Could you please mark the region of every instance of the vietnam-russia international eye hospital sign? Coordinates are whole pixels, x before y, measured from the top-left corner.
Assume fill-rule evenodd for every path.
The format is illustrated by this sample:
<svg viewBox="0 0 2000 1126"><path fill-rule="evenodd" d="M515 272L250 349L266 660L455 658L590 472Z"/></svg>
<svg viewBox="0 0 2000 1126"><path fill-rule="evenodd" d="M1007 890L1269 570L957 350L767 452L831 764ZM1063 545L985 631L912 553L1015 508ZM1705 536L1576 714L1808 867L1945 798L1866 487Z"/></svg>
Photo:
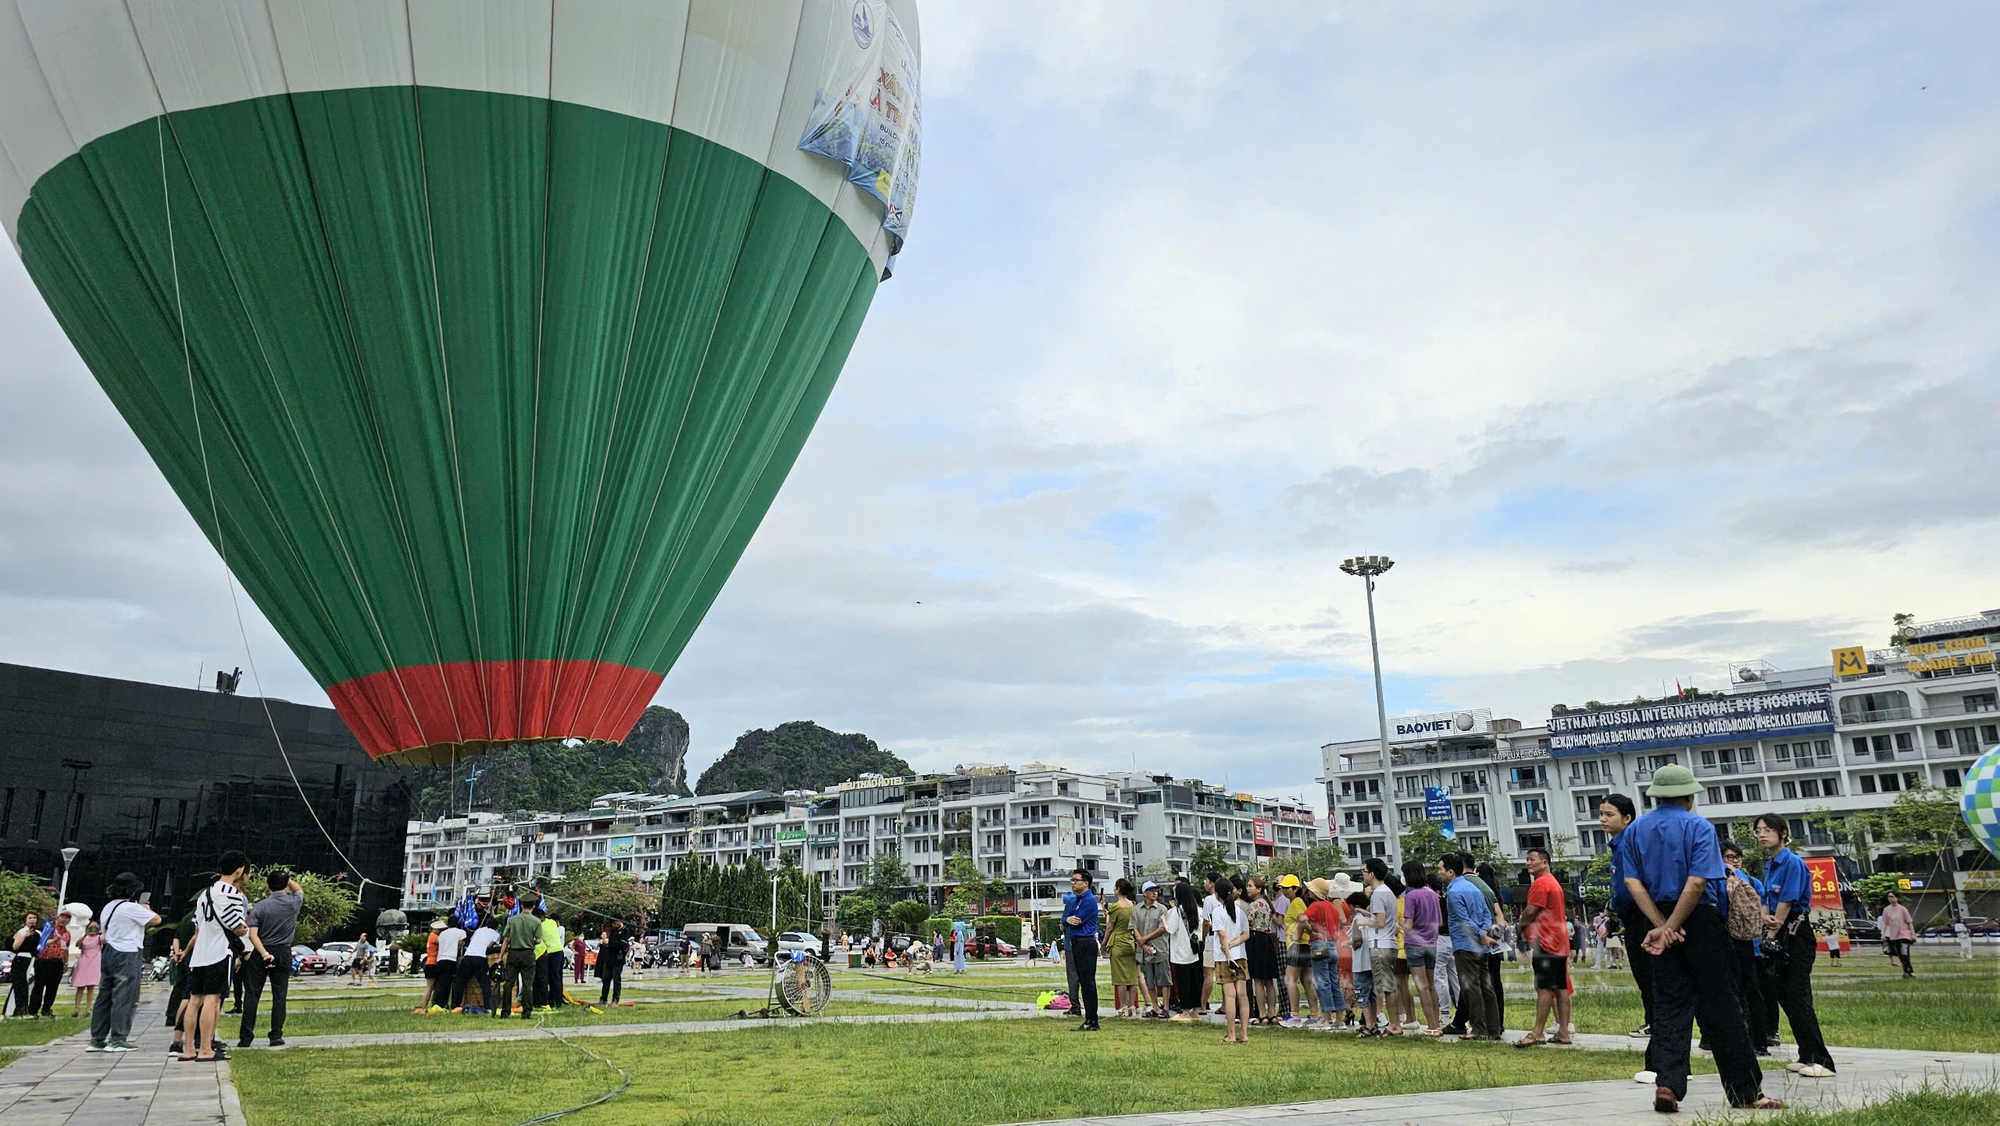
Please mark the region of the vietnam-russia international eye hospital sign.
<svg viewBox="0 0 2000 1126"><path fill-rule="evenodd" d="M1582 754L1608 750L1622 751L1736 741L1741 739L1826 733L1833 730L1830 688L1810 688L1711 697L1679 702L1551 715L1549 726L1551 755Z"/></svg>

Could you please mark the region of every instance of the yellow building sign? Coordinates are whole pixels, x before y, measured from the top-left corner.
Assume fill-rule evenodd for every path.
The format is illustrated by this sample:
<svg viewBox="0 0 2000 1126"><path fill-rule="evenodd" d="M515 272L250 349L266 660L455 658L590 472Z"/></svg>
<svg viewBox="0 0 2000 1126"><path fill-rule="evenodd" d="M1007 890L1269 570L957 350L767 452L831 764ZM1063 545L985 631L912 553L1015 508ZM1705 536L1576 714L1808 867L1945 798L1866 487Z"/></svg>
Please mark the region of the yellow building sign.
<svg viewBox="0 0 2000 1126"><path fill-rule="evenodd" d="M1833 667L1835 676L1855 676L1864 675L1869 671L1864 648L1859 646L1832 649Z"/></svg>

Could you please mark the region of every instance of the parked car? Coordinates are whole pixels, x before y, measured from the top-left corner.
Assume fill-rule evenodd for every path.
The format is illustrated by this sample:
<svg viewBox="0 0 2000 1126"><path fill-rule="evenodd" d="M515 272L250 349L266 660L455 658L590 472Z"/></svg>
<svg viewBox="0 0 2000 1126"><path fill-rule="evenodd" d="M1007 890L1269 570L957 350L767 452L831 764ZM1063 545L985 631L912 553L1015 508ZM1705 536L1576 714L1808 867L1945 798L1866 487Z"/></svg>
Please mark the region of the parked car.
<svg viewBox="0 0 2000 1126"><path fill-rule="evenodd" d="M1986 917L1969 915L1962 917L1971 935L2000 935L2000 923ZM1920 933L1926 937L1953 937L1955 933L1952 922L1949 918L1940 917L1927 924Z"/></svg>
<svg viewBox="0 0 2000 1126"><path fill-rule="evenodd" d="M1881 942L1880 926L1873 920L1858 918L1848 918L1844 924L1851 940L1858 942Z"/></svg>
<svg viewBox="0 0 2000 1126"><path fill-rule="evenodd" d="M293 975L298 976L306 974L323 975L329 971L329 966L326 958L311 948L300 946L293 948Z"/></svg>
<svg viewBox="0 0 2000 1126"><path fill-rule="evenodd" d="M682 928L683 936L699 943L705 934L716 935L715 953L727 964L741 964L743 957L748 955L756 965L768 964L767 941L751 926L743 924L689 923Z"/></svg>
<svg viewBox="0 0 2000 1126"><path fill-rule="evenodd" d="M779 950L783 953L791 953L801 951L816 955L820 952L821 945L819 938L807 932L795 931L779 933L778 940Z"/></svg>
<svg viewBox="0 0 2000 1126"><path fill-rule="evenodd" d="M324 943L318 952L327 964L328 972L341 973L347 971L355 946L353 942L338 941Z"/></svg>

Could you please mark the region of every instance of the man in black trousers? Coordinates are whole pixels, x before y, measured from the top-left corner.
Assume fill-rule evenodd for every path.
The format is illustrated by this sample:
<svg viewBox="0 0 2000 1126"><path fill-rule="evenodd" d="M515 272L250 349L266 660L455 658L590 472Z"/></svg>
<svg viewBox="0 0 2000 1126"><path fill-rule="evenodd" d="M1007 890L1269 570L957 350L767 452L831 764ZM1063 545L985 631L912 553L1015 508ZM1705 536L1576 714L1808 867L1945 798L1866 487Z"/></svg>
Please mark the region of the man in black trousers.
<svg viewBox="0 0 2000 1126"><path fill-rule="evenodd" d="M1654 1020L1648 1056L1655 1077L1654 1110L1675 1113L1687 1092L1694 1023L1698 1013L1731 1107L1778 1110L1784 1104L1763 1095L1761 1076L1732 979L1724 894L1725 871L1714 826L1692 813L1693 797L1702 788L1688 768L1673 764L1658 770L1648 791L1657 807L1633 824L1622 843L1626 887L1650 926L1641 943L1653 957Z"/></svg>
<svg viewBox="0 0 2000 1126"><path fill-rule="evenodd" d="M1099 956L1098 903L1091 889L1091 877L1087 870L1079 868L1072 872L1069 911L1064 918L1067 955L1076 977L1077 987L1073 1002L1081 1006L1083 1021L1074 1031L1094 1032L1098 1030L1097 964Z"/></svg>

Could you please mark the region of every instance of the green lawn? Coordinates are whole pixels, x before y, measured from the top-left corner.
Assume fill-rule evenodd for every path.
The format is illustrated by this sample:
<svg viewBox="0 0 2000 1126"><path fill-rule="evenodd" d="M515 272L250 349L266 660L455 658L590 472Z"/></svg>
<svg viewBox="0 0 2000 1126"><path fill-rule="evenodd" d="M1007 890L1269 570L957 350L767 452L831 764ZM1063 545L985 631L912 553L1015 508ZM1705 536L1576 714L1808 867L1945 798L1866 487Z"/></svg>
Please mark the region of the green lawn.
<svg viewBox="0 0 2000 1126"><path fill-rule="evenodd" d="M21 1057L22 1053L15 1051L0 1050L0 1068L4 1068L15 1060Z"/></svg>
<svg viewBox="0 0 2000 1126"><path fill-rule="evenodd" d="M87 1031L89 1027L89 1017L71 1018L65 1015L51 1019L11 1018L0 1022L0 1046L34 1046L50 1042L73 1033Z"/></svg>
<svg viewBox="0 0 2000 1126"><path fill-rule="evenodd" d="M1769 1126L2000 1126L2000 1092L1991 1088L1974 1090L1939 1090L1927 1088L1895 1096L1884 1102L1864 1109L1826 1113L1792 1110L1756 1120Z"/></svg>
<svg viewBox="0 0 2000 1126"><path fill-rule="evenodd" d="M976 1126L987 1123L1624 1077L1641 1065L1637 1052L1518 1052L1508 1046L1403 1040L1363 1042L1346 1036L1257 1029L1249 1046L1223 1046L1217 1027L1116 1021L1097 1035L1070 1035L1064 1022L1033 1020L944 1025L790 1025L691 1040L653 1036L593 1038L587 1044L633 1074L628 1094L588 1113L592 1126L651 1126L656 1123L759 1124L793 1119L892 1126ZM380 1126L519 1120L586 1101L617 1084L615 1075L554 1040L313 1051L310 1056L242 1052L231 1066L252 1126L313 1126L330 1121L364 1121ZM530 1075L534 1082L496 1081Z"/></svg>
<svg viewBox="0 0 2000 1126"><path fill-rule="evenodd" d="M376 1004L336 1011L317 1006L288 1011L285 1030L288 1037L411 1032L447 1032L460 1029L481 1029L495 1026L501 1017L451 1014L417 1015L404 1006L384 1007ZM542 1016L544 1023L559 1028L613 1024L643 1024L730 1019L741 1010L762 1008L758 1000L645 1002L628 1007L608 1007L595 1014L582 1006L567 1006ZM827 1015L860 1015L938 1011L935 1005L892 1005L843 1000L836 996Z"/></svg>

